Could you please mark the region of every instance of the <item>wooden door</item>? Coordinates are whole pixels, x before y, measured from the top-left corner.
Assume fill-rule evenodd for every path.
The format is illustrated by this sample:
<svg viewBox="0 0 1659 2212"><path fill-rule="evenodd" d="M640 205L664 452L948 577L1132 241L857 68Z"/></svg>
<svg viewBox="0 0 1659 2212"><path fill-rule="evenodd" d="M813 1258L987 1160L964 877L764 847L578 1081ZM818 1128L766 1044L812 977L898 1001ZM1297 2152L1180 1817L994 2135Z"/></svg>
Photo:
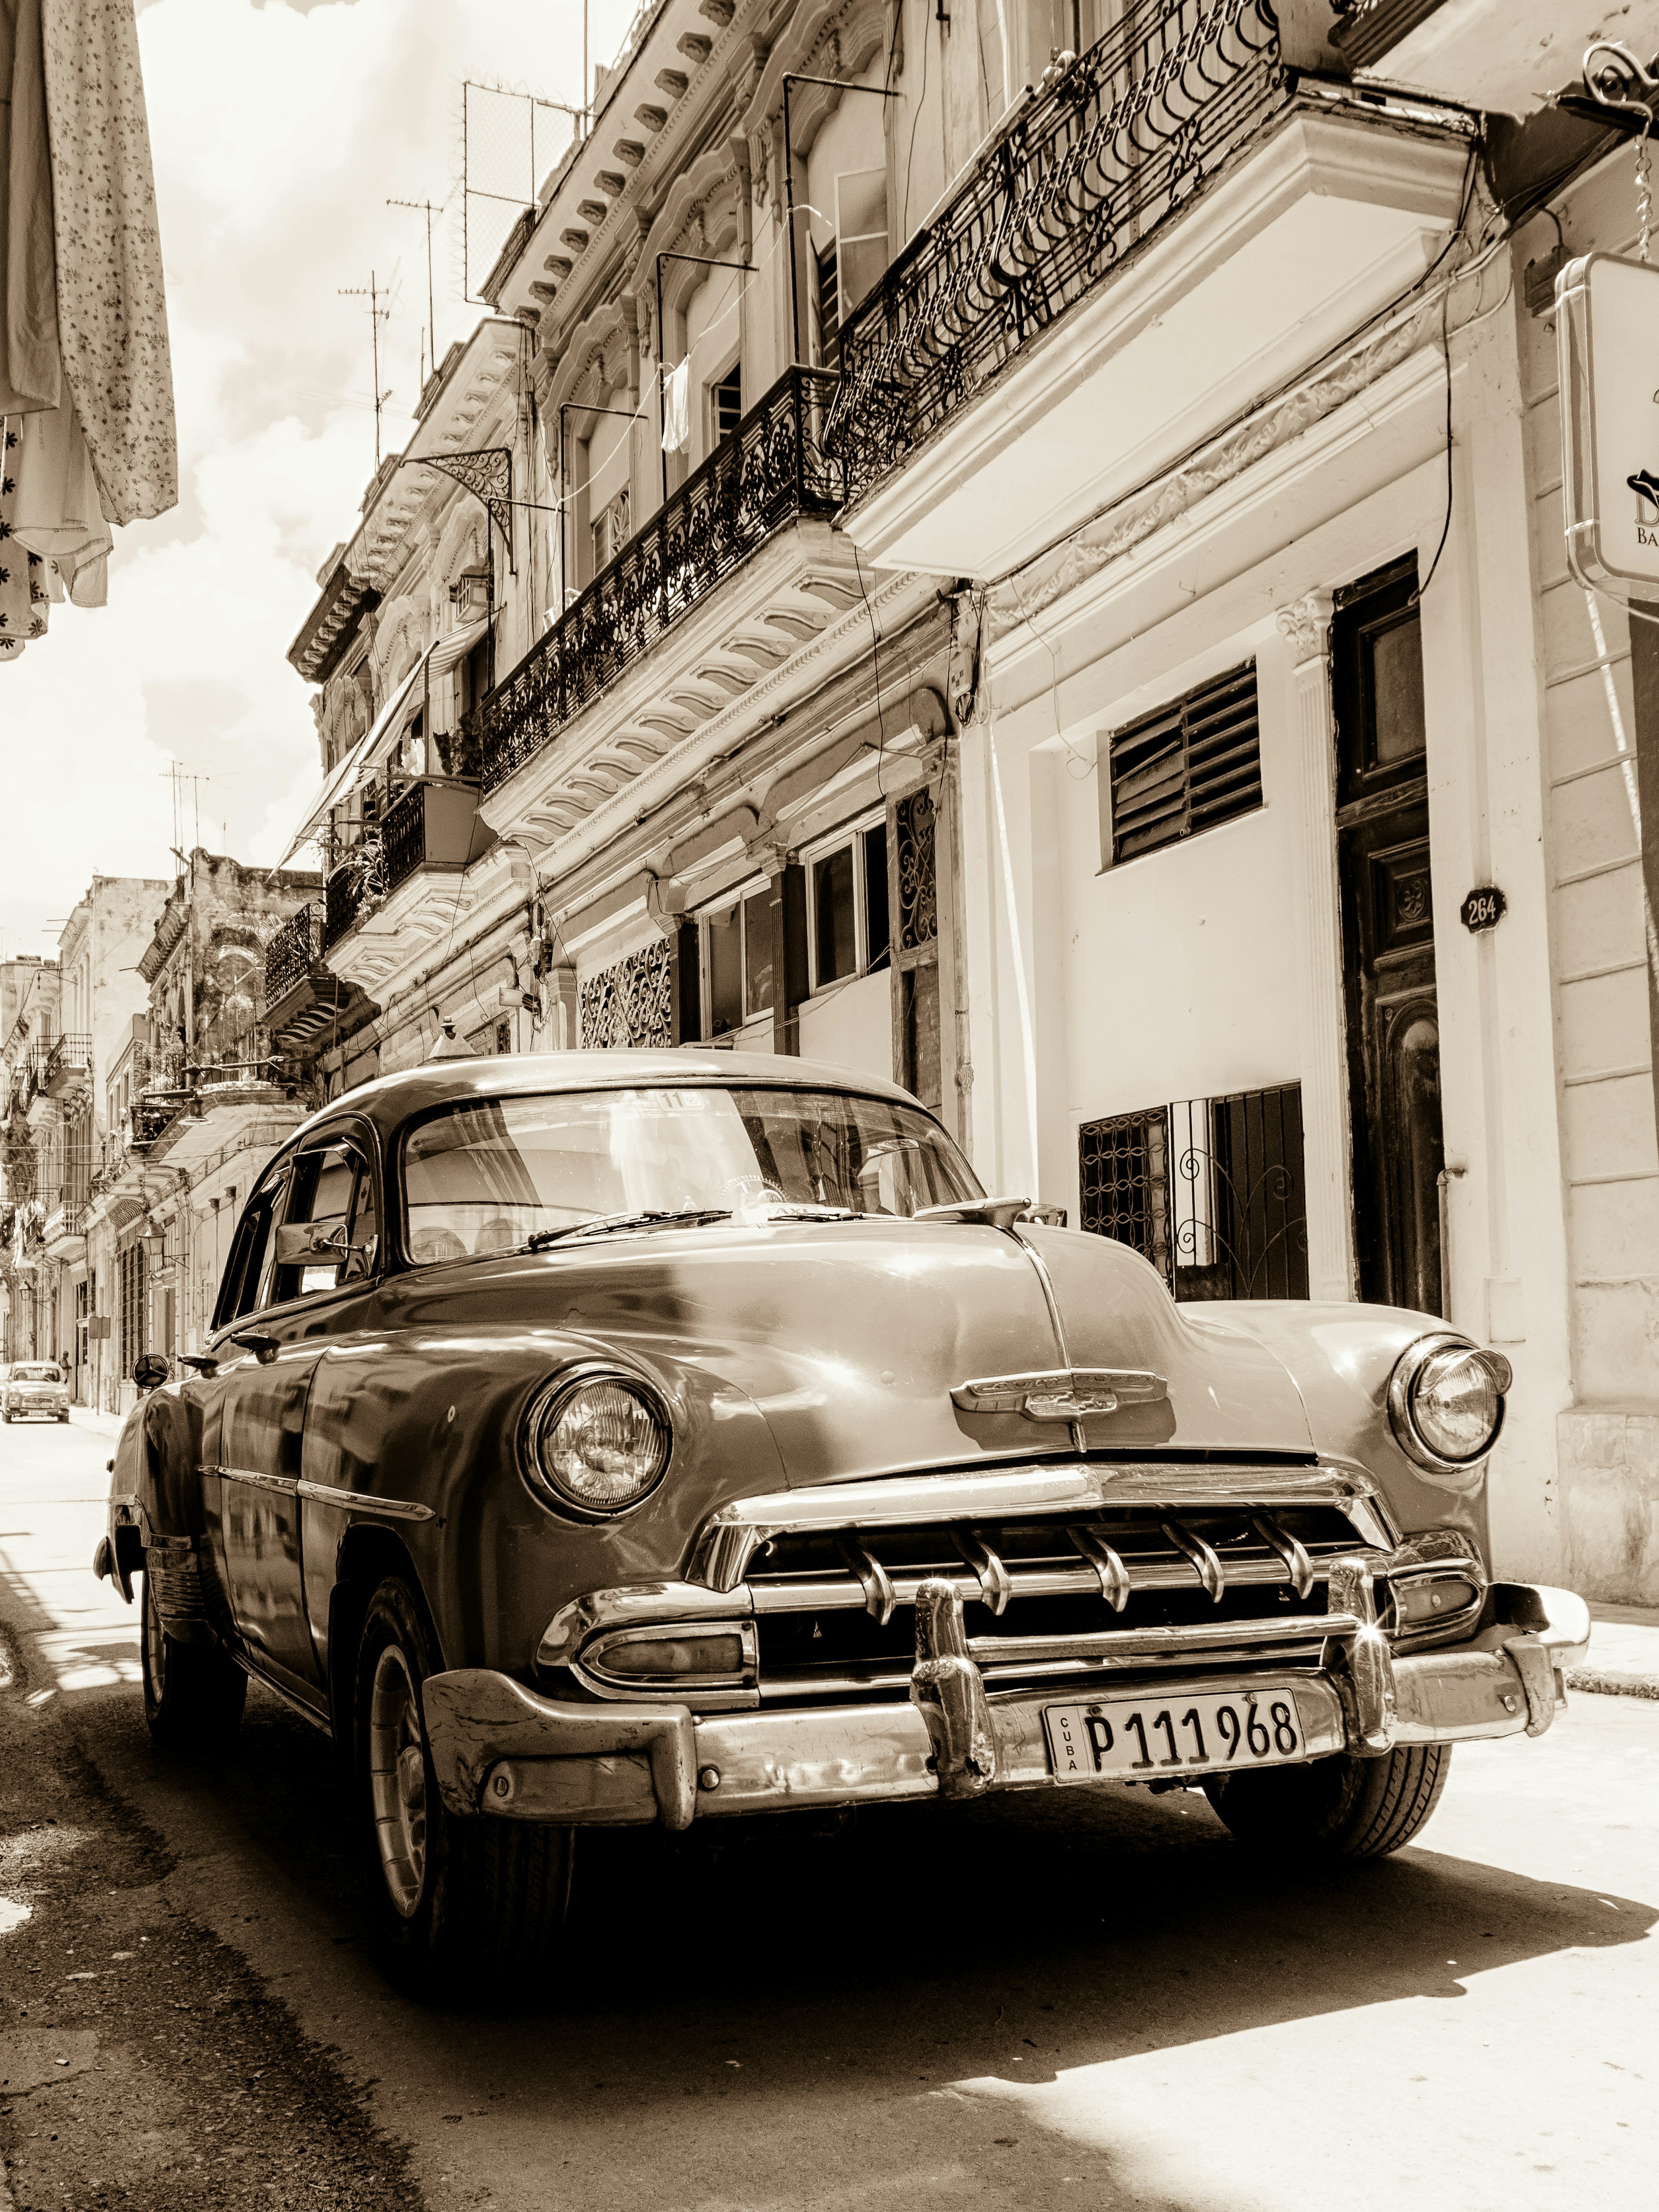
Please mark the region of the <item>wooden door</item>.
<svg viewBox="0 0 1659 2212"><path fill-rule="evenodd" d="M1438 1182L1443 1163L1422 659L1414 558L1363 580L1338 595L1331 641L1337 733L1337 831L1341 899L1358 1289L1364 1299L1443 1313Z"/></svg>

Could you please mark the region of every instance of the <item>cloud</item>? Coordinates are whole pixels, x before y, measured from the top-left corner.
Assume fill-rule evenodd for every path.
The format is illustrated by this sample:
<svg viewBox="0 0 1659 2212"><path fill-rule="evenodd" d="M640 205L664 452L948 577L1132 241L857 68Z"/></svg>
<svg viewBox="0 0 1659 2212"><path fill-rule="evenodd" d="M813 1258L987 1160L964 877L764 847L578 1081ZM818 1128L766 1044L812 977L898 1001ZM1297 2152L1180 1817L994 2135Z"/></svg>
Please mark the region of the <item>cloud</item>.
<svg viewBox="0 0 1659 2212"><path fill-rule="evenodd" d="M392 303L380 337L385 449L404 444L418 388L428 287L422 218L385 204L392 197L452 202L435 245L438 354L477 319L459 296L459 109L463 76L519 86L574 103L580 98L581 0L343 0L302 8L270 0L148 0L138 19L166 265L180 453L180 505L172 514L118 533L106 610L52 609L49 635L0 672L0 928L6 952L53 950L45 923L67 915L93 873L167 876L174 830L169 759L202 779L185 799L184 834L238 855L270 861L320 775L308 690L283 659L315 596L317 567L354 526L374 461L374 378L368 301L348 295L374 274ZM592 53L614 54L633 19L629 5L593 0Z"/></svg>

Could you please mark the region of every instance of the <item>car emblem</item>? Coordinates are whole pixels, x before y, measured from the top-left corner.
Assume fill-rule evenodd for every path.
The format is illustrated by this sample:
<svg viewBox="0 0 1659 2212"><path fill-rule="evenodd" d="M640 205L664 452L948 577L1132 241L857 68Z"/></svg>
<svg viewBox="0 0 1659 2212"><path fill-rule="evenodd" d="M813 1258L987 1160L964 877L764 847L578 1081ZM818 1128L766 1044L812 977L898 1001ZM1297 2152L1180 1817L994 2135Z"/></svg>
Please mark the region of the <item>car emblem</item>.
<svg viewBox="0 0 1659 2212"><path fill-rule="evenodd" d="M952 1402L959 1410L974 1413L1012 1412L1036 1420L1069 1421L1112 1414L1124 1404L1157 1402L1167 1399L1167 1379L1150 1371L1073 1368L968 1381L951 1390Z"/></svg>

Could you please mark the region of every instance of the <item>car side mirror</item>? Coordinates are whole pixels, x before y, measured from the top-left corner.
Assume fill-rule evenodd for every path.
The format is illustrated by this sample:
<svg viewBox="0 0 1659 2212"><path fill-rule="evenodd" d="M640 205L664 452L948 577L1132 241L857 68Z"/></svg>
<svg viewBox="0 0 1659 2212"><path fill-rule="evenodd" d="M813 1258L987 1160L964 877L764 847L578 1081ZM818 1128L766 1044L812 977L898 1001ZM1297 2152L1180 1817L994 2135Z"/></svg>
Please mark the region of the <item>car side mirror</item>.
<svg viewBox="0 0 1659 2212"><path fill-rule="evenodd" d="M144 1352L136 1360L132 1371L132 1378L141 1392L149 1393L170 1380L171 1369L166 1358L155 1352Z"/></svg>
<svg viewBox="0 0 1659 2212"><path fill-rule="evenodd" d="M304 1223L279 1225L276 1231L276 1259L279 1267L302 1266L339 1261L356 1248L350 1246L343 1222L319 1233L317 1224Z"/></svg>
<svg viewBox="0 0 1659 2212"><path fill-rule="evenodd" d="M1020 1218L1036 1224L1060 1228L1066 1227L1067 1214L1066 1207L1042 1201L1032 1201Z"/></svg>

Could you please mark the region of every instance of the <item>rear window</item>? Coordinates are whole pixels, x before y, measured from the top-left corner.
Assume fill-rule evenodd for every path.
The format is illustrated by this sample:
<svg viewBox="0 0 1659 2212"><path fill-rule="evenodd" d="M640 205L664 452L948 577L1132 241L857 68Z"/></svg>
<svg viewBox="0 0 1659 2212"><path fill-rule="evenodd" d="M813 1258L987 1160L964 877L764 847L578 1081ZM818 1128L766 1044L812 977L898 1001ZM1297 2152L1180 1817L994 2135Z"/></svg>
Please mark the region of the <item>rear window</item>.
<svg viewBox="0 0 1659 2212"><path fill-rule="evenodd" d="M61 1370L54 1364L27 1364L15 1366L10 1380L20 1382L31 1382L50 1383L61 1383L64 1379Z"/></svg>

